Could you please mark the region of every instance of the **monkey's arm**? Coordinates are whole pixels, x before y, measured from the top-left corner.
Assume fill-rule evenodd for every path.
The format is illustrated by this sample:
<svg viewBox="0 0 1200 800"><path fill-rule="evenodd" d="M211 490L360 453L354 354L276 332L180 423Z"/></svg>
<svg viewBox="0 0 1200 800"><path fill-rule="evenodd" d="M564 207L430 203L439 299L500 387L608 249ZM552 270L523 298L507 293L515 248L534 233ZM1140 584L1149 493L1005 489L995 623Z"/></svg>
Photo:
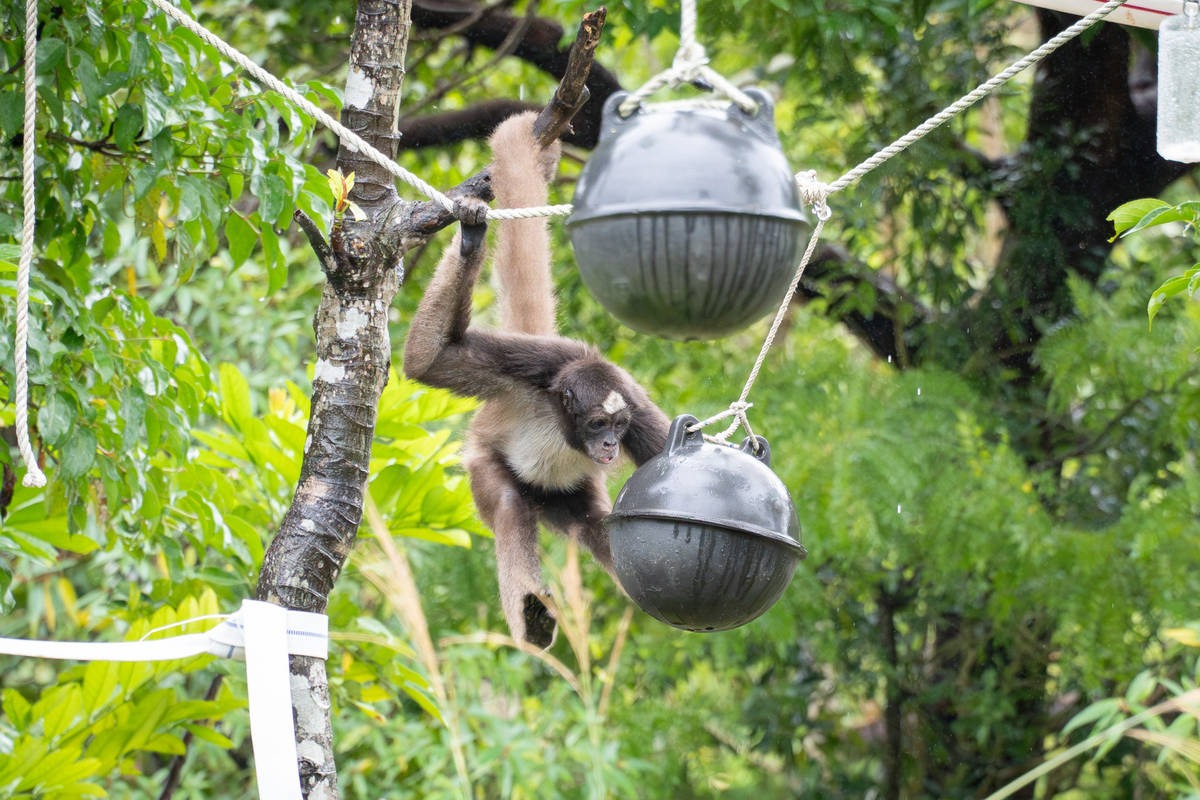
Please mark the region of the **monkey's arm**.
<svg viewBox="0 0 1200 800"><path fill-rule="evenodd" d="M653 403L639 385L639 396L635 398L635 410L632 416L629 429L624 438L624 444L630 456L638 467L663 451L666 444L670 421L666 414Z"/></svg>
<svg viewBox="0 0 1200 800"><path fill-rule="evenodd" d="M412 320L405 346L404 372L410 378L432 386L449 389L460 395L487 398L525 387L547 389L554 375L565 363L587 351L584 345L556 336L537 336L486 331L470 327L472 295L485 256L480 227L466 224L467 240L464 248L462 232L457 233L438 266ZM481 222L487 206L479 205L480 210L462 209L464 219Z"/></svg>
<svg viewBox="0 0 1200 800"><path fill-rule="evenodd" d="M462 248L463 233L460 229L443 256L411 322L405 345L404 370L408 377L431 385L442 386L435 374L444 366L451 352L462 347L471 319L472 293L487 251L480 241L475 248Z"/></svg>

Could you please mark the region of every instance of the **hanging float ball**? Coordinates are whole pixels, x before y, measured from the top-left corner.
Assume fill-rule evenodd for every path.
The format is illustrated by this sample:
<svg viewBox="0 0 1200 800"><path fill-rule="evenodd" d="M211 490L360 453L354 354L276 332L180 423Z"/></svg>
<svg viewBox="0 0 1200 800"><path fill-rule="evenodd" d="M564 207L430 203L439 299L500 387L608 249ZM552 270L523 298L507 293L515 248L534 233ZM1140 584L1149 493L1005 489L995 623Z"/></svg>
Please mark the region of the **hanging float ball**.
<svg viewBox="0 0 1200 800"><path fill-rule="evenodd" d="M672 626L692 631L717 631L738 627L760 616L778 600L806 552L799 539L800 528L795 507L782 481L769 468L769 447L762 437L747 438L740 448L706 442L701 433L686 431L697 419L686 414L673 420L665 450L636 470L619 493L607 522L615 573L626 592L648 614Z"/></svg>
<svg viewBox="0 0 1200 800"><path fill-rule="evenodd" d="M642 108L623 118L617 108L628 95L616 92L605 103L599 144L581 172L575 193L573 214L566 221L583 281L600 303L617 318L637 331L671 338L706 339L719 337L743 328L779 305L795 270L798 252L811 230L800 203L793 175L776 138L771 100L764 91L753 89L746 91L759 105L753 115L737 107L670 106L658 110Z"/></svg>

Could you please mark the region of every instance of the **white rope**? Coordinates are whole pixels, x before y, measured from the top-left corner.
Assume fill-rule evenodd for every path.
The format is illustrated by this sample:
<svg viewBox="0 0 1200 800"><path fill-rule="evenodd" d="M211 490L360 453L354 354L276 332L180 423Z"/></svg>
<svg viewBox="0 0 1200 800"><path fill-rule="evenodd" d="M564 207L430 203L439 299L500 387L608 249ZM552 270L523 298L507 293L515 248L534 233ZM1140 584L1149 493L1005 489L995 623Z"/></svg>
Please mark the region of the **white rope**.
<svg viewBox="0 0 1200 800"><path fill-rule="evenodd" d="M910 146L996 89L1027 68L1037 63L1119 7L1128 0L1110 0L1106 4L1076 22L1037 48L921 124L844 174L829 186L830 193L839 191Z"/></svg>
<svg viewBox="0 0 1200 800"><path fill-rule="evenodd" d="M829 210L822 200L816 211L818 219L797 269L773 320L739 398L730 404L729 408L705 420L689 426L688 431L694 432L718 420L732 416L736 419L725 431L710 438L719 442L725 442L739 426L743 426L748 436L754 436L746 412L752 405L747 399L776 336L787 310L815 250L816 245L825 224L830 215Z"/></svg>
<svg viewBox="0 0 1200 800"><path fill-rule="evenodd" d="M814 171L804 171L794 174L803 204L814 207L818 220L792 282L782 301L738 400L731 403L728 409L689 427L688 431L693 432L722 419L735 416L734 424L721 433L707 439L723 442L741 425L752 436L745 412L750 406L747 399L788 307L811 257L825 221L832 215L826 201L829 195L844 188L907 148L950 119L956 116L1027 68L1039 62L1119 7L1128 0L1110 0L1106 4L1076 22L1008 67L843 175L831 184L820 183Z"/></svg>
<svg viewBox="0 0 1200 800"><path fill-rule="evenodd" d="M669 86L673 88L701 81L711 85L715 91L728 98L746 112L752 114L757 112L758 104L726 78L708 66L708 59L705 49L696 39L695 33L697 16L695 0L681 0L680 42L671 67L652 77L620 104L617 112L623 117L627 117L640 107L644 100L661 89Z"/></svg>
<svg viewBox="0 0 1200 800"><path fill-rule="evenodd" d="M248 72L259 82L278 93L336 134L342 142L394 176L439 204L448 211L454 211L454 201L430 184L400 165L242 53L217 36L188 15L165 0L149 0L162 12L212 46L228 59ZM568 215L571 211L571 205L557 205L514 209L493 209L488 212L488 219L518 219Z"/></svg>
<svg viewBox="0 0 1200 800"><path fill-rule="evenodd" d="M26 0L26 20L24 50L24 113L22 179L23 183L23 219L20 256L18 265L15 346L15 423L19 450L27 470L22 482L25 487L44 487L47 478L40 468L30 442L28 416L28 366L27 362L29 287L34 248L35 209L36 73L37 31L37 0Z"/></svg>

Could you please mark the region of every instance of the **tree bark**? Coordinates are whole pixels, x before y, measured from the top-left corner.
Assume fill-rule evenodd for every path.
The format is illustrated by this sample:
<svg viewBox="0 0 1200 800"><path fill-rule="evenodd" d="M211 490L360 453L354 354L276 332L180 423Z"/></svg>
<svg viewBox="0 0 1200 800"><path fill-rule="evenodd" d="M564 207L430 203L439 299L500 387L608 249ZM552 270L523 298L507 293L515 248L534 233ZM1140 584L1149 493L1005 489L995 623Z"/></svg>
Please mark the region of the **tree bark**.
<svg viewBox="0 0 1200 800"><path fill-rule="evenodd" d="M328 243L312 221L297 211L297 221L313 245L327 279L314 320L317 353L311 412L300 477L292 502L264 558L255 597L298 610L323 613L336 580L352 548L362 516L379 398L388 378L391 350L388 334L388 310L403 278L402 254L454 220L437 204L402 202L389 172L342 145L336 163L342 174L356 174L350 199L362 209L366 218L335 220ZM412 0L359 0L353 35L342 122L378 149L394 158L398 141L397 124ZM339 796L334 759L327 674L324 660L294 655L289 661L301 784L306 799L333 800ZM541 114L536 130L545 144L558 137L587 98L585 82L604 17L604 9L585 16L576 52L554 97ZM492 198L487 170L457 187L454 193Z"/></svg>
<svg viewBox="0 0 1200 800"><path fill-rule="evenodd" d="M387 379L391 351L387 323L388 310L400 283L400 249L397 237L387 235L387 221L401 205L390 174L344 146L339 149L337 167L345 174L356 173L351 199L366 213L366 220L335 222L330 236L332 248L317 247L327 279L314 320L317 353L311 412L301 473L294 498L265 557L255 596L293 609L323 613L334 584L352 548L361 518L379 397ZM381 151L394 156L397 137L395 130L410 19L410 0L359 0L351 46L350 69L341 121ZM324 660L293 655L290 662L301 785L306 799L331 800L339 796L333 750L328 681Z"/></svg>

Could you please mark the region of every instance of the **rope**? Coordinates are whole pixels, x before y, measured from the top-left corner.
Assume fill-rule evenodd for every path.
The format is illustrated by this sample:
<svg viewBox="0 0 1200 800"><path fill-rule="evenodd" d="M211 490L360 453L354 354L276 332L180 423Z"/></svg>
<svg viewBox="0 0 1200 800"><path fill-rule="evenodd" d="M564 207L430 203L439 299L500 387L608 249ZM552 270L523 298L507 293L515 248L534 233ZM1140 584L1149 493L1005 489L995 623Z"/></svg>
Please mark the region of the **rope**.
<svg viewBox="0 0 1200 800"><path fill-rule="evenodd" d="M681 7L680 42L671 67L652 77L619 105L618 112L622 117L627 117L639 108L645 99L661 89L669 86L673 88L698 82L706 83L719 93L728 98L749 114L757 113L758 104L726 78L708 66L708 59L705 49L696 39L695 33L697 17L695 0L682 0Z"/></svg>
<svg viewBox="0 0 1200 800"><path fill-rule="evenodd" d="M802 171L794 175L802 203L814 208L818 220L791 284L781 303L740 395L727 409L688 428L689 432L694 432L714 422L733 416L736 420L724 432L706 439L724 443L740 425L744 427L748 435L753 436L745 411L751 406L747 399L788 307L811 257L825 222L832 214L825 200L831 194L841 190L912 145L950 119L956 116L1024 70L1042 60L1126 2L1128 0L1110 0L1094 12L1078 20L1073 24L892 143L847 172L830 185L818 181L815 171ZM695 0L684 0L685 7Z"/></svg>
<svg viewBox="0 0 1200 800"><path fill-rule="evenodd" d="M27 470L22 482L25 487L44 487L47 478L40 468L30 442L28 415L28 366L27 362L29 287L34 248L36 210L35 203L36 83L37 25L37 0L26 0L25 40L24 45L24 109L22 174L23 204L23 219L20 255L17 276L17 298L15 344L15 423L19 450Z"/></svg>
<svg viewBox="0 0 1200 800"><path fill-rule="evenodd" d="M710 438L715 441L724 443L739 426L743 426L748 436L754 436L745 411L752 406L747 399L770 349L775 339L792 297L796 291L814 252L817 241L830 214L826 205L823 209L817 208L818 219L803 255L782 302L779 307L738 400L730 404L729 408L705 420L689 426L688 431L694 432L716 421L732 416L736 419L725 431Z"/></svg>
<svg viewBox="0 0 1200 800"><path fill-rule="evenodd" d="M1110 0L1106 4L1076 22L978 87L844 174L829 186L830 193L839 191L910 146L1002 85L1019 73L1043 59L1126 2L1128 0Z"/></svg>
<svg viewBox="0 0 1200 800"><path fill-rule="evenodd" d="M165 0L149 0L163 13L213 47L225 57L245 70L261 83L279 94L336 134L342 142L391 174L437 203L449 212L454 210L453 200L430 184L400 165L242 53L203 26L194 19ZM493 209L488 212L488 219L520 219L551 216L562 216L571 213L571 205L556 205L514 209Z"/></svg>

